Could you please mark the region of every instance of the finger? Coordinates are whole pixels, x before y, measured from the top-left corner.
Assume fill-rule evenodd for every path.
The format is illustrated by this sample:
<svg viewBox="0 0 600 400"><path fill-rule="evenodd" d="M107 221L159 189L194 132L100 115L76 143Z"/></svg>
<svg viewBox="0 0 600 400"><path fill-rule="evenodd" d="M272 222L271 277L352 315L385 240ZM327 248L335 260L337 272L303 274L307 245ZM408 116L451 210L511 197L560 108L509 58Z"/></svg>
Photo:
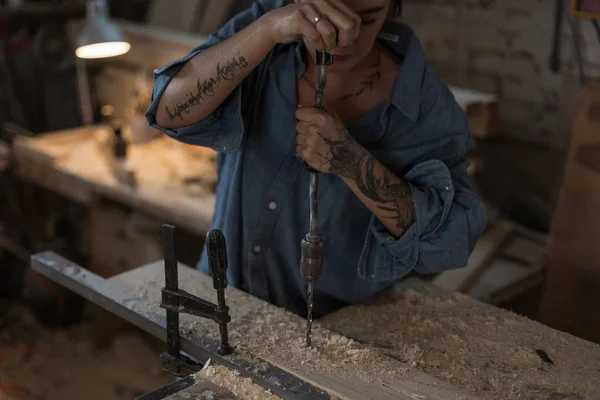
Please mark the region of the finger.
<svg viewBox="0 0 600 400"><path fill-rule="evenodd" d="M304 134L299 134L296 136L296 140L297 146L307 147L308 145L308 135Z"/></svg>
<svg viewBox="0 0 600 400"><path fill-rule="evenodd" d="M306 143L308 143L315 138L319 136L320 131L318 126L312 123L308 122L301 122L297 124L297 130L298 134L297 137L301 136L303 141Z"/></svg>
<svg viewBox="0 0 600 400"><path fill-rule="evenodd" d="M307 122L301 121L296 124L296 131L298 132L299 136L301 135L306 136L310 131L310 127L313 125L309 122Z"/></svg>
<svg viewBox="0 0 600 400"><path fill-rule="evenodd" d="M355 25L354 34L354 40L356 40L360 33L360 29L362 21L361 17L353 10L347 6L344 2L337 0L330 0L330 4L335 7L341 12L345 13L347 16L353 20Z"/></svg>
<svg viewBox="0 0 600 400"><path fill-rule="evenodd" d="M341 47L348 47L355 41L355 34L356 24L354 20L343 12L342 12L325 0L315 0L314 3L319 12L326 16L334 25L338 32L338 41L337 45Z"/></svg>
<svg viewBox="0 0 600 400"><path fill-rule="evenodd" d="M303 7L298 9L297 13L294 15L294 19L293 23L297 26L298 32L301 36L303 36L312 47L319 51L325 51L326 47L322 39L321 34L316 28L313 23L308 20L306 15L302 10Z"/></svg>
<svg viewBox="0 0 600 400"><path fill-rule="evenodd" d="M306 107L301 107L297 109L295 115L297 120L302 121L309 122L313 122L317 120L323 112L317 108L313 107L308 107L304 106Z"/></svg>
<svg viewBox="0 0 600 400"><path fill-rule="evenodd" d="M313 4L306 4L301 8L306 18L306 19L314 25L316 30L320 33L321 38L325 45L325 50L329 51L336 47L336 29L333 24L329 21L327 17L322 14ZM315 19L321 16L321 19L315 24Z"/></svg>

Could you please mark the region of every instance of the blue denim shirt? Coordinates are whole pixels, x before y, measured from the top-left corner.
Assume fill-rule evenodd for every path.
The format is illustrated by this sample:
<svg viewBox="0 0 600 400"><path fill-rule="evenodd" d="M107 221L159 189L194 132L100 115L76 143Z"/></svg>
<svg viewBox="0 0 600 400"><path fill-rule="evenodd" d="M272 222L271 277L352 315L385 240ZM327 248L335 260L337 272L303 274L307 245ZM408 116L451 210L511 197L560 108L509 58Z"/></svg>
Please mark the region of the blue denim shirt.
<svg viewBox="0 0 600 400"><path fill-rule="evenodd" d="M469 255L485 226L485 208L469 187L466 161L461 157L468 149L470 136L464 113L457 104L452 94L429 67L419 41L410 28L404 24L385 22L379 41L403 58L403 65L388 100L347 126L352 136L390 170L410 183L416 209L416 222L398 239L392 237L378 220L339 177L331 174L319 174L319 231L324 237L324 272L315 287L315 317L321 316L347 304L360 302L397 282L410 271L427 274L465 266ZM306 69L301 54L302 43L277 45L211 116L190 126L171 130L157 126L155 117L160 96L172 78L190 58L233 35L271 9L283 6L287 0L260 0L247 10L236 16L186 57L172 62L156 70L152 102L146 114L148 123L173 138L185 143L213 148L218 152L218 169L217 198L212 226L221 229L226 236L229 265L228 282L260 298L303 315L306 308L306 286L299 269L301 240L309 230L309 176L296 152L296 82ZM198 268L208 274L207 260L203 253Z"/></svg>

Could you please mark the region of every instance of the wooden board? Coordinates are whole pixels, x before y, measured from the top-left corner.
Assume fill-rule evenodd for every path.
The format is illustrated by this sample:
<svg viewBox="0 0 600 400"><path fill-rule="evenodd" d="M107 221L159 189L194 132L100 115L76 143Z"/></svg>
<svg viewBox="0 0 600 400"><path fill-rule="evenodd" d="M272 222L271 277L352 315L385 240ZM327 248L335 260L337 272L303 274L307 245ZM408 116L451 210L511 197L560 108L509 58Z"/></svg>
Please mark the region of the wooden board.
<svg viewBox="0 0 600 400"><path fill-rule="evenodd" d="M510 312L475 300L463 294L444 291L426 282L412 278L401 283L388 293L379 296L364 304L346 307L319 320L323 326L368 345L385 349L385 353L409 364L429 375L469 390L482 399L496 400L501 399L537 400L542 399L566 399L589 400L600 398L600 346L553 329ZM538 353L542 349L553 362L548 364Z"/></svg>
<svg viewBox="0 0 600 400"><path fill-rule="evenodd" d="M162 221L171 223L203 236L210 227L214 209L215 197L210 188L216 180L216 168L203 160L215 156L212 150L185 145L165 137L161 137L151 142L129 147L128 160L133 164L136 175L137 186L133 187L120 183L111 171L101 154L100 141L108 132L104 126L93 126L49 133L34 138L18 137L14 143L14 156L17 162L17 170L21 177L83 204L90 205L96 196L100 195L156 217ZM192 167L196 172L197 178L209 185L184 186L182 182L191 178L190 171Z"/></svg>
<svg viewBox="0 0 600 400"><path fill-rule="evenodd" d="M228 390L216 385L209 381L198 381L196 384L189 388L162 399L165 400L187 400L191 399L206 400L243 400L236 396Z"/></svg>
<svg viewBox="0 0 600 400"><path fill-rule="evenodd" d="M464 399L471 398L464 392L418 371L404 364L348 340L315 324L313 331L314 350L309 350L304 347L305 320L296 315L274 306L234 288L227 288L227 303L231 310L232 321L229 327L232 346L236 345L245 352L255 355L282 369L287 371L342 399L360 400L365 399L417 399L421 396L430 400L441 399ZM150 312L159 312L160 289L164 284L164 265L162 261L113 277L108 281L131 285L133 291L146 299ZM180 288L210 301L216 301L216 294L212 286L212 279L191 268L181 267L179 274ZM218 332L214 323L190 316L181 316L181 323L185 330L216 339Z"/></svg>
<svg viewBox="0 0 600 400"><path fill-rule="evenodd" d="M584 87L572 133L567 166L562 191L554 217L548 246L546 283L540 310L540 320L558 329L563 330L593 341L600 343L600 230L600 150L600 83Z"/></svg>
<svg viewBox="0 0 600 400"><path fill-rule="evenodd" d="M256 377L269 371L274 367L283 370L329 393L332 398L360 400L365 399L473 399L467 393L438 379L425 375L408 365L323 328L317 322L313 330L313 349L306 348L304 342L305 323L304 319L262 301L234 288L228 288L226 296L232 319L229 325L230 343L237 348L233 355L215 358L214 362L226 362L228 367L245 364L244 371L251 365ZM124 308L121 314L129 320L137 322L154 335L164 340L164 311L160 306L161 289L164 285L164 267L162 261L104 280L52 253L41 253L33 257L35 270L55 280L61 280L79 293L102 292L102 296L88 296L99 304L114 309L118 306ZM213 321L187 315L181 315L182 349L201 360L215 350L213 345L220 335ZM214 302L216 298L211 278L186 266L179 266L179 286L188 292ZM206 349L197 353L196 348Z"/></svg>

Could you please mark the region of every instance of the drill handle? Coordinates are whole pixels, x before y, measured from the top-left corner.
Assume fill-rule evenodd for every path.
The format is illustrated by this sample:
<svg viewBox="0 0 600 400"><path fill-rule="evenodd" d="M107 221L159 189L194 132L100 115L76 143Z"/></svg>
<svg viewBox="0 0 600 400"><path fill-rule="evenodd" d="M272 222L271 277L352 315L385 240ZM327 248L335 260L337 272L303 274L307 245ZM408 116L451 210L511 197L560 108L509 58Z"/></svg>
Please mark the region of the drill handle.
<svg viewBox="0 0 600 400"><path fill-rule="evenodd" d="M333 63L333 55L327 52L323 52L317 51L316 54L316 61L317 65L332 65Z"/></svg>
<svg viewBox="0 0 600 400"><path fill-rule="evenodd" d="M316 54L316 61L317 65L323 65L328 66L333 64L333 55L327 52L323 52L317 51ZM308 172L313 173L318 173L318 171L317 170L313 168L305 162L303 162L304 167ZM318 104L316 105L318 108L322 108L322 106ZM318 85L321 83L320 81ZM320 76L319 81L321 78Z"/></svg>
<svg viewBox="0 0 600 400"><path fill-rule="evenodd" d="M213 280L214 288L218 290L227 288L227 279L226 275L227 269L227 259L226 242L223 232L217 229L211 229L206 236L206 241L208 261L210 270Z"/></svg>

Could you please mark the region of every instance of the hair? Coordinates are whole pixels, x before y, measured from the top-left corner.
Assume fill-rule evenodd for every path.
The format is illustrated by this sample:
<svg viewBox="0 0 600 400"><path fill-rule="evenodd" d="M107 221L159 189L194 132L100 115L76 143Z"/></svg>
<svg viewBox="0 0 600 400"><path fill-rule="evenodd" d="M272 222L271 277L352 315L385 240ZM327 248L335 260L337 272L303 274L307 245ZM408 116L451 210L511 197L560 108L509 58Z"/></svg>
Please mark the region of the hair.
<svg viewBox="0 0 600 400"><path fill-rule="evenodd" d="M402 14L402 0L390 0L390 12L389 17L392 18L396 18L401 16Z"/></svg>

